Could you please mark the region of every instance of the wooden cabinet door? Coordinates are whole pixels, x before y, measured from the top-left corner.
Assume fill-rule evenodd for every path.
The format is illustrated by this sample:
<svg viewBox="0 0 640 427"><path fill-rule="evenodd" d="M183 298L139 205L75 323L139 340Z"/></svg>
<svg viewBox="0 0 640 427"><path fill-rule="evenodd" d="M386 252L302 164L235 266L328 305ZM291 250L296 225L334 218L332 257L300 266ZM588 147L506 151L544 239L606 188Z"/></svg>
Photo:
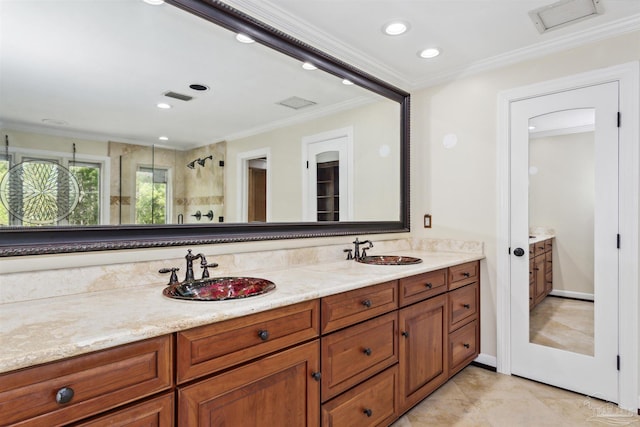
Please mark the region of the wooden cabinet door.
<svg viewBox="0 0 640 427"><path fill-rule="evenodd" d="M178 396L178 425L187 427L204 426L266 426L318 426L320 421L320 382L315 380L313 374L319 372L319 342L317 340L275 354L179 389Z"/></svg>
<svg viewBox="0 0 640 427"><path fill-rule="evenodd" d="M402 309L399 313L400 341L399 347L400 385L400 409L399 413L403 413L422 399L446 381L448 373L447 328L448 308L446 295L441 295Z"/></svg>
<svg viewBox="0 0 640 427"><path fill-rule="evenodd" d="M174 393L170 392L163 395L109 414L87 422L78 424L76 427L174 427Z"/></svg>
<svg viewBox="0 0 640 427"><path fill-rule="evenodd" d="M538 304L546 296L545 291L546 287L545 280L545 257L544 253L541 255L539 255L534 258L534 276L535 304Z"/></svg>

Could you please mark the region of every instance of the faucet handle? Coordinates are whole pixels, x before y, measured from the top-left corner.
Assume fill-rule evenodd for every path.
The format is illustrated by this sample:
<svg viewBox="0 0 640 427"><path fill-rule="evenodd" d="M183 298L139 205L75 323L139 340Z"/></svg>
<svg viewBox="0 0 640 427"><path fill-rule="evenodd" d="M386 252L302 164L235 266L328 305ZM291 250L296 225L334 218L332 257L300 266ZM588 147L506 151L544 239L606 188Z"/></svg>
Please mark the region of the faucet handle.
<svg viewBox="0 0 640 427"><path fill-rule="evenodd" d="M367 255L366 251L369 249L370 249L370 247L368 248L363 248L362 250L361 257L363 258L367 256Z"/></svg>
<svg viewBox="0 0 640 427"><path fill-rule="evenodd" d="M207 263L205 258L203 256L202 260L201 265L202 270L203 268L202 279L209 278L209 273L208 268L214 268L218 266L218 264L216 263Z"/></svg>
<svg viewBox="0 0 640 427"><path fill-rule="evenodd" d="M353 255L352 253L353 249L344 249L343 252L347 253L347 260L353 260Z"/></svg>
<svg viewBox="0 0 640 427"><path fill-rule="evenodd" d="M177 271L179 271L179 268L175 267L171 268L163 268L158 271L158 272L162 274L171 273L170 279L169 281L169 285L173 285L178 283Z"/></svg>

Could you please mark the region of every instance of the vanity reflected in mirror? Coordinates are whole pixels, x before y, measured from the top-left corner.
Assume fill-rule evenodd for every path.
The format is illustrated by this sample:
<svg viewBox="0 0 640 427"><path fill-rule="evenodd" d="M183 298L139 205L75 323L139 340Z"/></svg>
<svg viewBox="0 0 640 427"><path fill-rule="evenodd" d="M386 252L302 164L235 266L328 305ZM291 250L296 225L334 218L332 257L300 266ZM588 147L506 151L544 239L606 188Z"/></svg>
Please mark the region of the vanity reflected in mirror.
<svg viewBox="0 0 640 427"><path fill-rule="evenodd" d="M3 256L43 253L367 233L408 231L408 94L342 63L218 2L178 0L153 6L141 0L81 2L62 0L53 2L10 2L3 4L0 121L4 147L0 155L0 228L7 236L0 249Z"/></svg>
<svg viewBox="0 0 640 427"><path fill-rule="evenodd" d="M590 108L557 111L531 118L529 122L529 184L530 280L530 342L591 356L594 354L594 287L595 139L595 109Z"/></svg>

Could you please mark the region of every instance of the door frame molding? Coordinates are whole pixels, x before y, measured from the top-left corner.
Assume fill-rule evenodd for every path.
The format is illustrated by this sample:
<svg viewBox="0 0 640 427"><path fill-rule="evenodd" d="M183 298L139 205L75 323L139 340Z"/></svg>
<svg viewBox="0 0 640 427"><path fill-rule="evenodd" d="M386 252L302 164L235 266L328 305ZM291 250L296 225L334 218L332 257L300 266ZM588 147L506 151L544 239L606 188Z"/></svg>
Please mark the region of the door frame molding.
<svg viewBox="0 0 640 427"><path fill-rule="evenodd" d="M236 201L237 207L237 222L248 222L248 161L262 158L266 158L266 221L271 222L271 185L272 179L271 156L271 151L270 147L266 147L237 154L237 182L236 193L238 197Z"/></svg>
<svg viewBox="0 0 640 427"><path fill-rule="evenodd" d="M497 372L511 375L511 317L510 296L511 292L509 243L510 229L509 213L510 207L509 189L510 183L509 163L510 149L509 133L510 125L510 103L520 100L615 81L619 81L619 110L622 116L622 125L619 130L619 230L621 237L621 248L619 254L619 296L618 313L620 369L619 374L619 407L635 412L640 407L639 384L639 315L640 301L638 264L640 252L639 235L640 210L637 196L640 191L640 151L638 144L640 133L639 127L640 107L640 61L627 63L503 91L498 94L497 135L497 186L498 190L496 259L497 287Z"/></svg>

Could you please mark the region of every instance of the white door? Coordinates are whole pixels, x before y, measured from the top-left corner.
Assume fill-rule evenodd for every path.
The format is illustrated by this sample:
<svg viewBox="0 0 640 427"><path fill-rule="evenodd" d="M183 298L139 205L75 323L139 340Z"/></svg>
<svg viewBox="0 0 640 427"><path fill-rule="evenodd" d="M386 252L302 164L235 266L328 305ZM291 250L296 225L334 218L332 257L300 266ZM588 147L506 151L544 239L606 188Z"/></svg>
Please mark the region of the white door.
<svg viewBox="0 0 640 427"><path fill-rule="evenodd" d="M350 205L349 176L351 163L349 158L348 139L347 135L334 138L310 143L306 147L307 151L306 168L306 180L307 184L305 205L304 208L305 220L310 221L318 221L318 178L318 165L323 163L338 162L338 179L337 177L338 188L337 197L338 201L339 221L346 221L352 219L352 210Z"/></svg>
<svg viewBox="0 0 640 427"><path fill-rule="evenodd" d="M618 403L618 256L618 82L613 82L512 102L510 108L510 195L511 373ZM530 310L530 284L529 235L554 234L553 278L554 290L543 302L556 301L560 304L572 302L553 295L570 296L593 301L584 303L585 317L566 322L565 312L555 312L547 306L548 312ZM538 341L534 332L534 316L541 316L545 327L552 326L559 335ZM583 330L592 330L585 335L586 345L572 342ZM547 123L550 129L539 129ZM533 138L536 133L543 138Z"/></svg>

